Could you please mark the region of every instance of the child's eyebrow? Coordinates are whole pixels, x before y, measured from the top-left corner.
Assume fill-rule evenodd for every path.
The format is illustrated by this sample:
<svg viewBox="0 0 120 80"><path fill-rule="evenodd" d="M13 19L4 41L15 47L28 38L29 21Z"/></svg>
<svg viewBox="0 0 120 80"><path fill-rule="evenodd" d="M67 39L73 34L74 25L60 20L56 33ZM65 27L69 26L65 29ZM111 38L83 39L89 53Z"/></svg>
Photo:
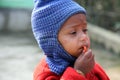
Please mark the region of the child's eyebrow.
<svg viewBox="0 0 120 80"><path fill-rule="evenodd" d="M68 27L70 28L81 25L79 24L73 23L75 24L70 24L65 27L67 28Z"/></svg>
<svg viewBox="0 0 120 80"><path fill-rule="evenodd" d="M82 23L76 24L77 23L66 25L66 28L70 28L77 27L83 25L87 25L87 22L84 23L80 24Z"/></svg>

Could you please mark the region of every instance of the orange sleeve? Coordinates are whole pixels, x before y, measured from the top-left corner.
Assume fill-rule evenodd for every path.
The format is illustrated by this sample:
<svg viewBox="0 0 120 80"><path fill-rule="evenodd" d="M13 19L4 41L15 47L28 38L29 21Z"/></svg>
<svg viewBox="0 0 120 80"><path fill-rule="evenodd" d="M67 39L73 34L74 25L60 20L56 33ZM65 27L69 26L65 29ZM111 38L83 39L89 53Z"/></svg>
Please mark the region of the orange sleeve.
<svg viewBox="0 0 120 80"><path fill-rule="evenodd" d="M99 64L95 64L94 70L94 74L101 80L110 80L106 73L105 72Z"/></svg>
<svg viewBox="0 0 120 80"><path fill-rule="evenodd" d="M47 64L45 60L45 58L43 58L40 62L35 69L33 76L33 80L59 80L60 77L54 73L49 70L51 69L49 69Z"/></svg>
<svg viewBox="0 0 120 80"><path fill-rule="evenodd" d="M61 80L87 80L84 76L78 73L71 67L67 67L67 68L63 74L61 78Z"/></svg>

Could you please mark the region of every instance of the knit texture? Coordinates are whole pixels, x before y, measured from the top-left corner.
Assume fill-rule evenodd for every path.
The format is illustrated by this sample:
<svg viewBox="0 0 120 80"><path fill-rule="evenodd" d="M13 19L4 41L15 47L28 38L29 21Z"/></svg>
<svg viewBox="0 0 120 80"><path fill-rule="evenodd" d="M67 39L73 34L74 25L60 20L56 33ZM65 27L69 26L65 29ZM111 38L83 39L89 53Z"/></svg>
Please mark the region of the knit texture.
<svg viewBox="0 0 120 80"><path fill-rule="evenodd" d="M35 3L31 18L32 26L33 33L37 41L40 48L42 48L43 51L47 57L47 59L46 60L49 66L51 71L57 74L62 74L63 72L66 68L68 66L71 64L73 64L75 60L75 57L72 56L67 53L60 44L57 37L58 37L58 33L60 29L66 20L73 15L78 13L82 13L86 14L86 13L85 9L78 4L72 0L35 0L34 3Z"/></svg>

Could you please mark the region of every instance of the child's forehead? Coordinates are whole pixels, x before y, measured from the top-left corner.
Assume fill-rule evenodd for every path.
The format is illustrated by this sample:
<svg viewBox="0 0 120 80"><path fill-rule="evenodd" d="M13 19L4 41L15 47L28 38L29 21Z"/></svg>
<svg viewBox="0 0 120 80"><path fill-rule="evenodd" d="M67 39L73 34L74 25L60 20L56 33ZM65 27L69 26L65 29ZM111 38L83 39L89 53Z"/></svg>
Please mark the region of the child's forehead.
<svg viewBox="0 0 120 80"><path fill-rule="evenodd" d="M67 19L67 20L63 25L63 27L67 28L68 26L68 28L73 27L80 25L87 25L86 16L87 15L81 14L76 14L74 15Z"/></svg>
<svg viewBox="0 0 120 80"><path fill-rule="evenodd" d="M68 22L72 21L70 22L77 21L82 21L86 19L86 15L84 14L79 13L79 14L72 15L72 16L68 18L66 22L70 21Z"/></svg>

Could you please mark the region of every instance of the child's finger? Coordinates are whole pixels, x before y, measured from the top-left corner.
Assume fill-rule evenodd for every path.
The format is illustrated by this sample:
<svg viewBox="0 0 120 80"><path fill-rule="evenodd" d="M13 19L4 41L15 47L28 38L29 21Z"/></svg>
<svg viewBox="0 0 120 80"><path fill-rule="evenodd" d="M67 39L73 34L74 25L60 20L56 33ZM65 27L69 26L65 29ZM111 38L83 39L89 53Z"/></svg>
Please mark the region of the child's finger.
<svg viewBox="0 0 120 80"><path fill-rule="evenodd" d="M89 59L89 60L94 61L94 54L92 54L92 55Z"/></svg>
<svg viewBox="0 0 120 80"><path fill-rule="evenodd" d="M85 58L90 58L92 56L92 52L90 48L85 54L84 53Z"/></svg>
<svg viewBox="0 0 120 80"><path fill-rule="evenodd" d="M93 65L94 66L95 65L94 54L93 54L89 60L90 60L92 66Z"/></svg>
<svg viewBox="0 0 120 80"><path fill-rule="evenodd" d="M84 55L84 53L81 53L78 58L79 59L81 59Z"/></svg>

